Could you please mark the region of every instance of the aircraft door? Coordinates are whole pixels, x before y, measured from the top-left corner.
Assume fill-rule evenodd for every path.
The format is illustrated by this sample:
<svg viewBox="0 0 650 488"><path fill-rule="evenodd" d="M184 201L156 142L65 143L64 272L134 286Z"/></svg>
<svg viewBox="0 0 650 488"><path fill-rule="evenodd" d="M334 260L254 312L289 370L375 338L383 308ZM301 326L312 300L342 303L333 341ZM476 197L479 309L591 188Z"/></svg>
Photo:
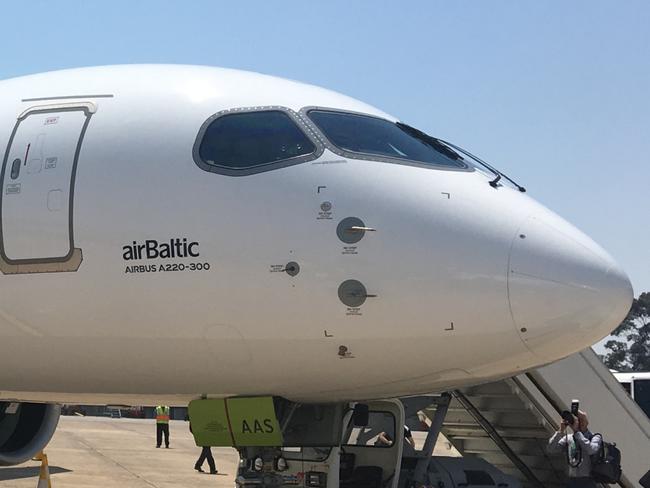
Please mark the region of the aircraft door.
<svg viewBox="0 0 650 488"><path fill-rule="evenodd" d="M2 270L5 274L10 273L60 271L72 271L77 269L81 258L79 249L75 254L73 228L73 203L76 168L84 134L94 109L92 104L65 105L34 107L20 115L7 148L2 169L2 194L0 200ZM61 266L68 261L70 266Z"/></svg>

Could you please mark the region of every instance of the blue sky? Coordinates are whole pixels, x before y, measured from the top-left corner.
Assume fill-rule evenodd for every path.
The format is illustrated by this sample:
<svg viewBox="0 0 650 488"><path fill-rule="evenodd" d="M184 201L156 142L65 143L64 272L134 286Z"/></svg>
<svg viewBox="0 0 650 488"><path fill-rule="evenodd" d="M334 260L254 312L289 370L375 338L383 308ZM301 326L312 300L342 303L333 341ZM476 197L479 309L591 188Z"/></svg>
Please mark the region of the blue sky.
<svg viewBox="0 0 650 488"><path fill-rule="evenodd" d="M3 41L0 45L0 78L63 68L118 63L180 63L212 65L252 70L321 85L367 101L430 133L454 141L491 162L527 187L531 195L584 230L618 259L630 275L636 292L650 291L650 8L650 1L457 1L453 2L311 1L220 2L216 1L34 1L2 3Z"/></svg>

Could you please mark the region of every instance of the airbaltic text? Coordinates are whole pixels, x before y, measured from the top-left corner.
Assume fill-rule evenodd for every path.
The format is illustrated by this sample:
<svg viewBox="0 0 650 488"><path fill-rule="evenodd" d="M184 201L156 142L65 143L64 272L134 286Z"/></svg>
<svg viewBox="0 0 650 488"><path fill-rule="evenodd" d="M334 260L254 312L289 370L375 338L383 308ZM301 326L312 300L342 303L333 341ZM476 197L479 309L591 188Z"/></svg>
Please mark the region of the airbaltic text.
<svg viewBox="0 0 650 488"><path fill-rule="evenodd" d="M166 242L162 242L152 239L148 239L141 243L133 240L132 244L123 246L123 259L127 261L131 260L150 259L159 259L178 258L197 257L200 255L198 250L199 242L188 242L187 238L173 238Z"/></svg>

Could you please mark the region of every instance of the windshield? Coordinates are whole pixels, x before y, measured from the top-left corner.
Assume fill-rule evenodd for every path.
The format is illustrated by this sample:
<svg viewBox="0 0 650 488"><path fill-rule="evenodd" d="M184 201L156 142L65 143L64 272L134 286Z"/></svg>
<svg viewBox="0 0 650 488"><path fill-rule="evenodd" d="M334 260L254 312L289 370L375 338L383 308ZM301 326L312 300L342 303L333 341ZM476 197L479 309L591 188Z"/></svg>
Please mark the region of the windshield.
<svg viewBox="0 0 650 488"><path fill-rule="evenodd" d="M386 412L370 411L368 419L368 425L361 427L353 427L347 436L347 440L343 444L347 446L383 447L391 447L396 439L395 426L395 419L392 413Z"/></svg>
<svg viewBox="0 0 650 488"><path fill-rule="evenodd" d="M468 166L461 155L452 149L420 131L404 124L391 122L384 119L363 115L323 110L312 110L307 113L309 117L330 141L334 145L345 151L411 161L431 165L465 170Z"/></svg>
<svg viewBox="0 0 650 488"><path fill-rule="evenodd" d="M522 192L527 190L512 179L489 164L465 150L453 144L429 135L406 124L399 122L394 123L387 120L371 116L330 110L314 109L306 113L332 144L346 152L345 156L356 158L356 154L372 156L378 159L388 158L392 161L401 160L439 167L478 170L490 179L489 184L496 189L505 182Z"/></svg>

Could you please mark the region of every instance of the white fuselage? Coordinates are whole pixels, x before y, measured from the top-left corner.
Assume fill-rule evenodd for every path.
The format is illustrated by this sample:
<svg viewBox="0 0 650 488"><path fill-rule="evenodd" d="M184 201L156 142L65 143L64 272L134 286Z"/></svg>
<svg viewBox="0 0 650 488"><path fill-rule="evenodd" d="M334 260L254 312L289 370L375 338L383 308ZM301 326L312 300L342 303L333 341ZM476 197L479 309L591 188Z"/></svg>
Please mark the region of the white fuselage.
<svg viewBox="0 0 650 488"><path fill-rule="evenodd" d="M610 332L627 313L632 293L627 277L601 248L569 224L515 188L488 185L493 176L481 171L457 171L340 156L303 115L305 130L321 145L316 159L251 175L235 176L205 171L192 155L200 129L211 116L225 110L279 107L298 113L306 107L324 107L396 120L372 107L324 89L252 73L188 66L122 66L54 72L0 82L0 145L5 153L2 200L3 273L0 277L0 399L106 403L182 403L196 396L273 394L304 401L369 399L441 390L510 375L559 359L591 344ZM337 296L340 284L351 279L361 281L371 296L359 307L346 307ZM337 224L346 217L358 217L370 229L357 244L346 244L337 237ZM18 176L11 180L11 165L31 145ZM284 271L289 261L300 265L297 276Z"/></svg>

